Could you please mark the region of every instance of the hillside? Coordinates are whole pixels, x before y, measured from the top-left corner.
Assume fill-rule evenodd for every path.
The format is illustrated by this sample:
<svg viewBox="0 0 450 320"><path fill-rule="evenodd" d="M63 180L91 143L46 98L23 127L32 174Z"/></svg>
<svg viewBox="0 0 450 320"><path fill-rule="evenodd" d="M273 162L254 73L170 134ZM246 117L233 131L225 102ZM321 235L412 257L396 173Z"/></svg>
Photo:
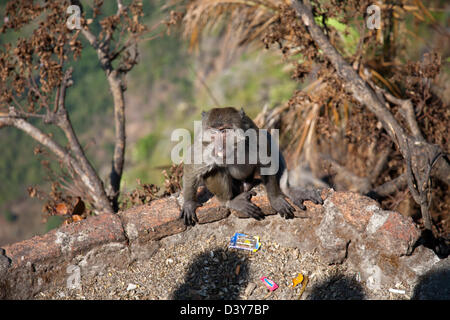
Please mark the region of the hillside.
<svg viewBox="0 0 450 320"><path fill-rule="evenodd" d="M125 191L134 189L138 178L144 183L154 183L159 185L163 182L162 167L170 166L170 134L173 129L186 126L189 120L198 118L201 110L213 107L215 98L223 105L244 106L251 116L256 116L263 106L273 107L285 103L297 85L290 79L289 70L282 64L276 51L241 50L232 56L227 56L215 49L220 40L212 36L197 50L189 50L188 41L178 32L172 32L169 36L164 30L158 38L140 44L140 62L128 76L126 96L127 105L126 116L127 149L125 170L122 185ZM4 146L0 159L0 213L3 219L4 231L0 233L0 245L28 238L36 234L41 234L59 225L63 221L57 217L51 217L44 225L41 211L42 201L28 198L27 187L40 185L44 190L49 189L48 179L53 176L40 162L47 159L47 154L35 155L34 150L39 144L22 132L13 128L1 128L0 133L0 144ZM72 64L74 68L74 85L68 90L67 105L73 125L90 160L100 173L102 179L108 178L109 160L112 155L114 135L112 125L112 99L104 73L99 67L95 51L84 41L84 49L80 58ZM144 22L150 26L166 18L170 12L160 5L166 1L144 2ZM8 33L0 38L0 45L33 31L32 25L20 33ZM104 15L114 10L112 1L104 5ZM51 156L52 169L58 174L59 167ZM63 133L53 130L56 138Z"/></svg>

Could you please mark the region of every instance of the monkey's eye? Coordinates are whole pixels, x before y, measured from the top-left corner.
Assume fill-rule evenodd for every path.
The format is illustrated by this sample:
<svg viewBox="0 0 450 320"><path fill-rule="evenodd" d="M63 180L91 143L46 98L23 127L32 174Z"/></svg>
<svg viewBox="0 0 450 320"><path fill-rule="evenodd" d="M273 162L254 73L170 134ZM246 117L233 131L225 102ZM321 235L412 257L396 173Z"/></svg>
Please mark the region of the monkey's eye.
<svg viewBox="0 0 450 320"><path fill-rule="evenodd" d="M221 133L221 130L214 128L209 128L210 132L213 134L217 134Z"/></svg>
<svg viewBox="0 0 450 320"><path fill-rule="evenodd" d="M234 129L227 128L225 129L224 129L221 131L227 135L233 135L235 131Z"/></svg>

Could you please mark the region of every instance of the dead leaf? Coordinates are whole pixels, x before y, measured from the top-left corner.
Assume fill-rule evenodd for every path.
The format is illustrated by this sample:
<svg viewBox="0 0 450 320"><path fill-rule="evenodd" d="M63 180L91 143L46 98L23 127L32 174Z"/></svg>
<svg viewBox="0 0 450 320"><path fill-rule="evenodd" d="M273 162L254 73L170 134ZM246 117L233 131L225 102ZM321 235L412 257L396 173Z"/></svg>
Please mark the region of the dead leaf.
<svg viewBox="0 0 450 320"><path fill-rule="evenodd" d="M55 210L57 215L64 215L68 214L68 206L64 203L60 203L56 205Z"/></svg>
<svg viewBox="0 0 450 320"><path fill-rule="evenodd" d="M35 197L37 193L36 188L32 187L28 187L27 191L28 191L30 197L33 198Z"/></svg>
<svg viewBox="0 0 450 320"><path fill-rule="evenodd" d="M235 274L238 275L239 275L241 266L239 265L238 264L235 270Z"/></svg>
<svg viewBox="0 0 450 320"><path fill-rule="evenodd" d="M81 221L84 219L79 215L72 215L72 219L74 223L75 222Z"/></svg>

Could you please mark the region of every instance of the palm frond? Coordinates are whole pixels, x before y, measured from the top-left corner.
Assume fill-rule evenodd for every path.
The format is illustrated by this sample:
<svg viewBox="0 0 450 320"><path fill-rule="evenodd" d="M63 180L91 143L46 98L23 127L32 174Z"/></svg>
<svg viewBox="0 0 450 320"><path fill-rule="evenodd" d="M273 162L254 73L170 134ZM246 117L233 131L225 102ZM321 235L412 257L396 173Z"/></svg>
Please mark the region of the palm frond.
<svg viewBox="0 0 450 320"><path fill-rule="evenodd" d="M280 6L288 4L286 0L192 0L187 3L185 14L183 19L184 29L184 36L189 39L191 48L195 48L200 40L203 33L212 31L219 32L223 31L229 37L223 37L231 41L223 43L224 47L231 50L235 47L250 43L257 39L276 19L277 15L280 11ZM236 42L236 36L240 37Z"/></svg>

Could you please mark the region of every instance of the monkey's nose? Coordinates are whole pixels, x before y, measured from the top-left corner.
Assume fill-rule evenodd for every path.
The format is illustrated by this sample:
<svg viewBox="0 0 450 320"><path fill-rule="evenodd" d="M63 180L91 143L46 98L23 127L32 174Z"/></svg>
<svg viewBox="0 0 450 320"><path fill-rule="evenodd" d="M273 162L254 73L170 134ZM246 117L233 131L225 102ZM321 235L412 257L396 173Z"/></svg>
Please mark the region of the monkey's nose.
<svg viewBox="0 0 450 320"><path fill-rule="evenodd" d="M224 146L223 144L219 144L216 149L216 152L218 156L222 157L224 153Z"/></svg>

